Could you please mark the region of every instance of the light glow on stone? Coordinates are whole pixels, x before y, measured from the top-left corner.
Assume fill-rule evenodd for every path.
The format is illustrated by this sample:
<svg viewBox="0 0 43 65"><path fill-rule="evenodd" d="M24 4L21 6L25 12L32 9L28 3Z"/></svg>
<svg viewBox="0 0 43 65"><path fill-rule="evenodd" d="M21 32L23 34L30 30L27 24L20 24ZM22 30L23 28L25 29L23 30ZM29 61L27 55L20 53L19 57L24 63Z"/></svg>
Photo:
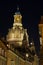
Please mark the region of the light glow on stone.
<svg viewBox="0 0 43 65"><path fill-rule="evenodd" d="M27 52L26 55L27 58L29 56Z"/></svg>

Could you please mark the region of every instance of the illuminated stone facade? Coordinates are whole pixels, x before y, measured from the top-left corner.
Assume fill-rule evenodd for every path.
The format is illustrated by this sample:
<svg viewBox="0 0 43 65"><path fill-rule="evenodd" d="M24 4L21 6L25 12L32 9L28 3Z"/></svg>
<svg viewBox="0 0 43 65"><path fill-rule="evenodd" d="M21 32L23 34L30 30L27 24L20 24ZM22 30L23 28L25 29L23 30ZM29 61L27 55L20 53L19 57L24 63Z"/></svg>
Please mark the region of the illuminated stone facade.
<svg viewBox="0 0 43 65"><path fill-rule="evenodd" d="M6 40L7 40L8 44L7 46L9 49L7 53L8 55L7 56L8 57L7 65L11 65L11 63L15 63L13 65L37 65L38 64L38 61L37 60L38 58L35 57L35 56L32 55L31 53L30 55L32 59L33 57L35 57L34 60L32 60L32 62L28 60L29 59L29 55L26 55L26 56L24 55L23 58L21 58L17 55L17 57L15 56L15 53L14 53L15 51L19 52L20 55L20 52L19 51L15 50L15 47L20 47L19 49L21 48L22 49L23 47L25 47L24 49L25 49L25 54L26 54L26 52L27 52L27 54L29 54L29 40L28 41L29 37L27 33L27 29L24 29L22 24L22 16L19 11L18 12L15 12L15 15L14 15L14 23L13 23L13 27L11 29L10 28L6 38L7 37ZM34 50L35 48L34 48L34 45L31 44L30 50L32 51L32 50ZM26 44L27 44L27 47L26 47ZM11 45L13 48L11 48ZM22 59L24 58L25 60ZM14 45L12 46L12 44ZM24 53L24 52L21 52ZM25 45L23 46L23 45ZM21 47L22 46L22 47ZM27 49L27 50L26 49ZM23 51L23 50L22 50ZM14 52L13 51L14 51ZM28 51L28 52L27 51ZM13 53L12 52L13 52ZM25 58L24 57L25 57ZM31 59L30 59L31 60ZM17 64L16 64L17 63ZM36 63L37 63L37 64Z"/></svg>
<svg viewBox="0 0 43 65"><path fill-rule="evenodd" d="M3 40L4 39L0 40L0 65L29 65L27 64L32 65L32 63L25 60L19 56L10 49L7 48L7 44L6 46L4 42L3 41Z"/></svg>
<svg viewBox="0 0 43 65"><path fill-rule="evenodd" d="M7 65L7 48L4 44L4 43L0 38L0 65Z"/></svg>
<svg viewBox="0 0 43 65"><path fill-rule="evenodd" d="M29 46L28 46L28 49L26 48L25 51L26 51L26 49L28 50L28 52L25 52L26 56L25 55L23 56L22 54L19 53L19 51L15 50L15 47L14 46L20 46L20 47L23 46L23 44L27 43L26 44L29 44L29 40L28 39L27 29L24 29L22 24L22 16L21 15L20 12L16 12L14 16L14 23L13 23L13 27L9 31L7 35L7 41L6 42L4 41L3 43L2 40L0 40L0 65L38 65L38 60L37 60L38 59L36 55L33 56L33 55L29 53L29 50L28 49L29 49ZM35 51L34 44L31 43L32 46L30 47L31 52L33 50ZM11 47L10 45L12 45L13 44L13 46ZM29 61L29 58L30 58L30 61ZM7 44L5 45L5 43ZM8 45L7 42L8 42ZM24 53L24 52L21 52ZM34 57L34 60L33 60ZM29 55L31 55L29 56ZM24 58L24 57L26 57ZM3 52L4 51L4 52ZM17 52L16 52L17 51ZM31 56L31 57L30 56Z"/></svg>
<svg viewBox="0 0 43 65"><path fill-rule="evenodd" d="M43 16L41 16L41 20L39 26L39 28L40 40L41 47L40 56L41 54L40 59L40 64L43 65Z"/></svg>

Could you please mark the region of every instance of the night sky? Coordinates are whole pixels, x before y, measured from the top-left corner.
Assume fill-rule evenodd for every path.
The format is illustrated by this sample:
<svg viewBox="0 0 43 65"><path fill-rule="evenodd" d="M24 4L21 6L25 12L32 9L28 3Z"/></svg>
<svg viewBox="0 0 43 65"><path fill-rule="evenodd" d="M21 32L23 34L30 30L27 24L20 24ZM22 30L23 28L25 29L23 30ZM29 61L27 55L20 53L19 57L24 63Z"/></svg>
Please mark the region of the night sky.
<svg viewBox="0 0 43 65"><path fill-rule="evenodd" d="M35 47L37 47L36 51L38 49L37 53L39 53L40 48L39 50L38 48L40 47L39 37L38 30L38 23L40 23L40 16L43 15L43 2L39 1L35 1L21 0L15 0L13 1L9 0L5 1L7 0L3 1L0 1L0 32L1 36L6 36L7 32L8 32L8 28L11 28L14 21L13 20L13 16L16 11L17 6L19 6L20 10L21 13L23 17L23 21L22 21L24 28L27 28L30 39L29 37L30 41L33 40L31 38L33 38L35 45Z"/></svg>

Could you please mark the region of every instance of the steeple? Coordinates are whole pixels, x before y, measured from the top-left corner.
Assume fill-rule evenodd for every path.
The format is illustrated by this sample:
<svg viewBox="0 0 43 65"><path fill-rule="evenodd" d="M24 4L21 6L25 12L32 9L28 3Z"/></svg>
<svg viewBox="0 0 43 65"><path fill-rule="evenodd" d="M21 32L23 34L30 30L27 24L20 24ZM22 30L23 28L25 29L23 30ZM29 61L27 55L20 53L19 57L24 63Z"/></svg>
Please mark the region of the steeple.
<svg viewBox="0 0 43 65"><path fill-rule="evenodd" d="M23 42L24 38L24 36L25 34L28 39L27 32L27 30L26 32L22 25L22 16L19 10L19 7L17 7L17 10L14 15L14 21L13 26L9 31L7 37L7 41L11 43L12 44L13 42L14 45L21 46ZM26 40L28 41L27 38Z"/></svg>

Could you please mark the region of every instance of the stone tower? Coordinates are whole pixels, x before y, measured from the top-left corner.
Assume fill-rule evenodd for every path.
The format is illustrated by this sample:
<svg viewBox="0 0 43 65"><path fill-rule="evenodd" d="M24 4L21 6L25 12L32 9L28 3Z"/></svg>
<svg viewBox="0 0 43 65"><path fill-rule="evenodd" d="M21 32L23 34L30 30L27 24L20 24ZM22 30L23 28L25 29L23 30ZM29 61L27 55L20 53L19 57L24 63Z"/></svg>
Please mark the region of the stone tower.
<svg viewBox="0 0 43 65"><path fill-rule="evenodd" d="M28 43L29 42L28 39L27 29L24 29L22 23L22 16L20 12L19 13L19 8L17 8L17 12L15 12L14 19L13 27L10 29L7 35L7 39L6 37L7 40L10 44L14 44L16 46L22 46L23 43L24 45L23 41L25 36L25 41Z"/></svg>

